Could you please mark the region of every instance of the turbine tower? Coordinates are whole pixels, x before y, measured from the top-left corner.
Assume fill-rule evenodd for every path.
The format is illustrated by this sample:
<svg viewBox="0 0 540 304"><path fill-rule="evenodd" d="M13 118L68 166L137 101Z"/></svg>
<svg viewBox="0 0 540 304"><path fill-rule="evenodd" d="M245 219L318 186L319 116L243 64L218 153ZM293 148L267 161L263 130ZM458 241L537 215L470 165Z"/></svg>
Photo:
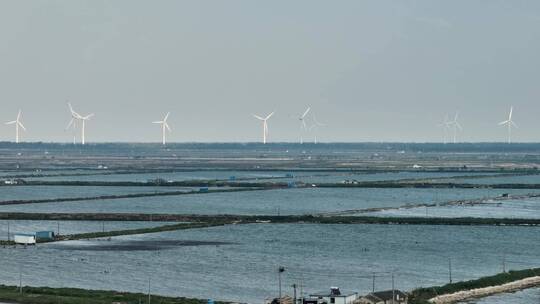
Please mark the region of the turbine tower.
<svg viewBox="0 0 540 304"><path fill-rule="evenodd" d="M443 128L444 135L443 136L443 143L447 145L448 131L451 129L452 123L453 122L449 121L448 114L446 114L442 123L438 124L438 126Z"/></svg>
<svg viewBox="0 0 540 304"><path fill-rule="evenodd" d="M268 132L268 121L274 114L274 112L272 112L264 118L260 116L253 114L254 117L259 120L263 122L263 144L266 144L267 140Z"/></svg>
<svg viewBox="0 0 540 304"><path fill-rule="evenodd" d="M22 112L19 110L16 120L7 122L4 124L9 125L15 125L15 142L18 143L19 143L19 132L20 134L19 128L22 128L25 132L26 130L26 129L22 123L20 122Z"/></svg>
<svg viewBox="0 0 540 304"><path fill-rule="evenodd" d="M309 130L314 132L314 144L316 144L318 143L317 139L317 135L316 131L321 127L328 126L325 124L321 123L316 119L315 115L312 115L313 120L313 124L309 129Z"/></svg>
<svg viewBox="0 0 540 304"><path fill-rule="evenodd" d="M74 124L76 120L81 122L82 123L81 130L81 142L83 146L85 143L85 127L86 121L87 121L92 117L95 115L93 113L85 116L83 116L78 113L74 111L72 106L68 101L68 104L71 114L72 117L66 129L68 129Z"/></svg>
<svg viewBox="0 0 540 304"><path fill-rule="evenodd" d="M511 131L512 127L518 128L517 127L517 126L512 119L513 110L513 106L511 106L510 111L508 117L508 119L504 121L499 123L498 125L506 125L508 129L508 142L510 145L511 141Z"/></svg>
<svg viewBox="0 0 540 304"><path fill-rule="evenodd" d="M456 112L455 117L454 115L454 120L448 123L450 124L447 124L453 128L453 142L454 144L457 143L457 132L459 128L459 130L463 130L463 129L459 123L458 120L459 112Z"/></svg>
<svg viewBox="0 0 540 304"><path fill-rule="evenodd" d="M166 131L171 132L171 128L169 126L167 122L167 120L170 114L170 112L167 112L167 113L163 119L164 120L159 121L155 121L151 123L162 125L161 126L162 132L162 144L165 145L166 145Z"/></svg>
<svg viewBox="0 0 540 304"><path fill-rule="evenodd" d="M310 107L308 107L302 115L298 117L298 119L300 122L300 144L303 144L303 132L307 131L307 127L306 124L305 119L307 115L310 111Z"/></svg>

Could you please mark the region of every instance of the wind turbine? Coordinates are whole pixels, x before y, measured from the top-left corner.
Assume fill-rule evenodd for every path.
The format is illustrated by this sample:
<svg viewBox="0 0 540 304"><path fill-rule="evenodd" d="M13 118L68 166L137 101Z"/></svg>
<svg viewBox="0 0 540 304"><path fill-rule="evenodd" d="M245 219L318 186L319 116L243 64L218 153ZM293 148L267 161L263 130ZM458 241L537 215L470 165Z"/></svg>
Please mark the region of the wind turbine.
<svg viewBox="0 0 540 304"><path fill-rule="evenodd" d="M167 129L170 133L171 132L171 128L169 126L167 122L167 120L170 114L170 112L167 112L167 113L163 119L164 120L159 121L155 121L151 123L157 124L161 124L162 134L162 144L165 145L166 143L166 131Z"/></svg>
<svg viewBox="0 0 540 304"><path fill-rule="evenodd" d="M266 144L267 140L268 132L268 121L274 114L274 112L272 112L264 118L260 116L253 114L254 117L259 120L263 122L263 144Z"/></svg>
<svg viewBox="0 0 540 304"><path fill-rule="evenodd" d="M19 143L19 127L26 131L26 129L20 120L22 112L19 110L16 120L7 122L4 124L9 125L15 124L15 142L18 143Z"/></svg>
<svg viewBox="0 0 540 304"><path fill-rule="evenodd" d="M454 120L449 122L448 126L454 127L453 128L453 143L455 144L457 141L457 130L463 130L463 129L459 123L458 120L459 112L456 112L455 117L454 115Z"/></svg>
<svg viewBox="0 0 540 304"><path fill-rule="evenodd" d="M326 126L326 124L321 123L316 119L315 115L312 115L313 121L314 124L311 126L309 130L312 131L313 129L314 133L314 143L317 144L317 134L316 132L319 128L320 127Z"/></svg>
<svg viewBox="0 0 540 304"><path fill-rule="evenodd" d="M74 111L72 106L68 101L68 104L71 114L72 117L66 129L69 129L73 124L74 126L75 121L81 121L82 125L81 130L81 142L83 146L85 143L85 124L90 118L94 116L94 114L93 113L85 116L83 116L78 113Z"/></svg>
<svg viewBox="0 0 540 304"><path fill-rule="evenodd" d="M303 132L307 131L307 127L306 124L305 119L307 115L310 111L310 107L308 107L302 115L298 117L299 121L301 122L300 129L300 144L303 144Z"/></svg>
<svg viewBox="0 0 540 304"><path fill-rule="evenodd" d="M448 118L448 114L446 114L442 123L438 124L438 126L443 128L444 133L443 142L445 145L447 142L448 132L452 125L452 123Z"/></svg>
<svg viewBox="0 0 540 304"><path fill-rule="evenodd" d="M513 109L513 107L511 106L509 114L508 119L504 121L499 123L498 125L506 125L508 129L508 142L510 145L511 141L511 132L512 126L516 128L517 128L517 126L512 119Z"/></svg>

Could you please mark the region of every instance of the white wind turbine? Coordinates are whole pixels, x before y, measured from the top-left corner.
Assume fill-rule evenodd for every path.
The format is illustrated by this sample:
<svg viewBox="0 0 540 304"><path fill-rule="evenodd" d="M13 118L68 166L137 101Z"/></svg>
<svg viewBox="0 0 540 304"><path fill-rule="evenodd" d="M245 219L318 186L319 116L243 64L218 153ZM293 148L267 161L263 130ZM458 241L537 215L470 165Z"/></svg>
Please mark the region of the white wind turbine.
<svg viewBox="0 0 540 304"><path fill-rule="evenodd" d="M315 115L312 115L313 121L314 124L311 126L309 130L314 132L314 143L316 144L318 143L317 139L317 135L316 131L321 127L327 126L326 124L322 123L321 123L316 119Z"/></svg>
<svg viewBox="0 0 540 304"><path fill-rule="evenodd" d="M459 123L458 120L459 112L456 112L455 117L454 115L454 120L449 122L448 125L449 127L450 125L453 129L453 143L455 144L457 141L457 132L459 128L459 130L463 130L463 129Z"/></svg>
<svg viewBox="0 0 540 304"><path fill-rule="evenodd" d="M83 146L85 143L85 124L90 118L94 116L94 114L93 113L85 116L83 116L73 110L72 106L68 101L68 104L71 114L72 117L66 129L68 129L74 124L76 120L81 121L82 125L81 130L81 142Z"/></svg>
<svg viewBox="0 0 540 304"><path fill-rule="evenodd" d="M263 144L266 144L267 140L268 132L268 121L274 114L274 112L272 112L264 118L260 116L253 114L254 117L263 122Z"/></svg>
<svg viewBox="0 0 540 304"><path fill-rule="evenodd" d="M308 107L302 115L298 117L298 120L301 122L300 127L300 144L303 144L303 132L307 131L307 127L306 124L305 119L307 115L310 111L310 107Z"/></svg>
<svg viewBox="0 0 540 304"><path fill-rule="evenodd" d="M162 132L162 144L165 145L166 143L166 131L171 132L171 129L167 122L167 120L170 114L170 112L167 112L167 113L163 119L164 120L159 121L155 121L151 123L162 125L161 126Z"/></svg>
<svg viewBox="0 0 540 304"><path fill-rule="evenodd" d="M446 114L442 123L438 124L438 126L443 128L444 133L443 142L445 145L447 142L448 132L450 129L452 125L452 123L448 118L448 114Z"/></svg>
<svg viewBox="0 0 540 304"><path fill-rule="evenodd" d="M20 120L22 112L19 110L16 120L7 122L4 124L9 125L15 125L15 142L18 143L19 143L19 136L20 130L19 132L19 127L26 131L26 129Z"/></svg>
<svg viewBox="0 0 540 304"><path fill-rule="evenodd" d="M508 142L510 145L511 141L511 131L512 127L518 128L517 127L517 126L512 119L513 109L513 107L511 106L509 114L508 119L504 121L499 123L498 125L506 125L508 129Z"/></svg>

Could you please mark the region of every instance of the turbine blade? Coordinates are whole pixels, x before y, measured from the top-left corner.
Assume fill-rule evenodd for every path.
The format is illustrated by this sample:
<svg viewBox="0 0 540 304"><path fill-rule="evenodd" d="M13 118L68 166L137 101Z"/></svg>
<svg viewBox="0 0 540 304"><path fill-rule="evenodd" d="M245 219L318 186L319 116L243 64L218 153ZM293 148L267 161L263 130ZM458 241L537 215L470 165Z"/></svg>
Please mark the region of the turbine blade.
<svg viewBox="0 0 540 304"><path fill-rule="evenodd" d="M306 111L305 111L301 117L301 118L305 118L305 117L309 112L311 108L309 106Z"/></svg>
<svg viewBox="0 0 540 304"><path fill-rule="evenodd" d="M9 125L17 123L17 121L9 121L11 122L7 122L4 124Z"/></svg>
<svg viewBox="0 0 540 304"><path fill-rule="evenodd" d="M458 129L463 130L462 126L456 121L455 124Z"/></svg>
<svg viewBox="0 0 540 304"><path fill-rule="evenodd" d="M75 118L72 118L65 129L67 130L68 129L73 125L74 125L74 122Z"/></svg>
<svg viewBox="0 0 540 304"><path fill-rule="evenodd" d="M253 114L254 117L260 120L264 120L265 119L257 115Z"/></svg>
<svg viewBox="0 0 540 304"><path fill-rule="evenodd" d="M498 123L498 125L504 125L508 123L510 121L507 120L505 121L501 121L503 122Z"/></svg>
<svg viewBox="0 0 540 304"><path fill-rule="evenodd" d="M26 129L23 124L19 121L17 123L25 132L26 130Z"/></svg>
<svg viewBox="0 0 540 304"><path fill-rule="evenodd" d="M22 113L20 109L18 112L17 119L16 119L18 122L21 116L21 112Z"/></svg>
<svg viewBox="0 0 540 304"><path fill-rule="evenodd" d="M164 121L164 125L169 132L171 132L172 131L168 124L165 122Z"/></svg>
<svg viewBox="0 0 540 304"><path fill-rule="evenodd" d="M267 120L274 115L275 112L273 112L269 114L265 119L266 120Z"/></svg>
<svg viewBox="0 0 540 304"><path fill-rule="evenodd" d="M156 124L161 124L165 122L161 121L154 121L151 123Z"/></svg>
<svg viewBox="0 0 540 304"><path fill-rule="evenodd" d="M81 119L86 120L88 120L96 114L93 113L91 114L90 114L86 116L81 118Z"/></svg>
<svg viewBox="0 0 540 304"><path fill-rule="evenodd" d="M511 121L512 120L513 106L511 106L509 114L509 119L507 120Z"/></svg>
<svg viewBox="0 0 540 304"><path fill-rule="evenodd" d="M170 114L170 112L167 112L166 116L164 117L163 121L166 122Z"/></svg>
<svg viewBox="0 0 540 304"><path fill-rule="evenodd" d="M512 121L510 121L511 125L512 125L516 128L518 128L517 124L516 124Z"/></svg>

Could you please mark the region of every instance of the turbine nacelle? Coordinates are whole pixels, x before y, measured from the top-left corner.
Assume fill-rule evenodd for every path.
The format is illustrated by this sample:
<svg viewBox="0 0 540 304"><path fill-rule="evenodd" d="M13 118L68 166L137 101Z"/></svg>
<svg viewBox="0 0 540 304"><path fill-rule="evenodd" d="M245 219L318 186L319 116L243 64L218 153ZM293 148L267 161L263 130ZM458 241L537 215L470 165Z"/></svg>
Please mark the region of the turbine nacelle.
<svg viewBox="0 0 540 304"><path fill-rule="evenodd" d="M66 128L66 130L70 128L71 126L75 127L75 123L76 121L80 121L82 122L81 135L81 144L85 145L85 122L89 120L94 116L94 113L84 116L75 111L72 106L70 102L67 102L70 112L72 117Z"/></svg>
<svg viewBox="0 0 540 304"><path fill-rule="evenodd" d="M158 121L154 121L151 123L156 124L160 124L162 129L162 144L165 145L166 143L166 130L168 130L168 132L171 132L171 129L167 122L170 112L167 112L167 113L163 119L164 120Z"/></svg>
<svg viewBox="0 0 540 304"><path fill-rule="evenodd" d="M15 138L15 142L18 143L19 143L19 128L22 128L25 132L26 130L26 128L25 127L20 120L21 120L22 111L20 110L19 110L17 115L16 120L7 122L4 124L9 125L15 125L15 131L16 133Z"/></svg>
<svg viewBox="0 0 540 304"><path fill-rule="evenodd" d="M518 128L517 124L512 120L513 108L513 106L511 106L510 111L508 117L508 119L497 124L499 125L503 125L507 126L508 130L508 143L511 143L511 131L512 127Z"/></svg>

